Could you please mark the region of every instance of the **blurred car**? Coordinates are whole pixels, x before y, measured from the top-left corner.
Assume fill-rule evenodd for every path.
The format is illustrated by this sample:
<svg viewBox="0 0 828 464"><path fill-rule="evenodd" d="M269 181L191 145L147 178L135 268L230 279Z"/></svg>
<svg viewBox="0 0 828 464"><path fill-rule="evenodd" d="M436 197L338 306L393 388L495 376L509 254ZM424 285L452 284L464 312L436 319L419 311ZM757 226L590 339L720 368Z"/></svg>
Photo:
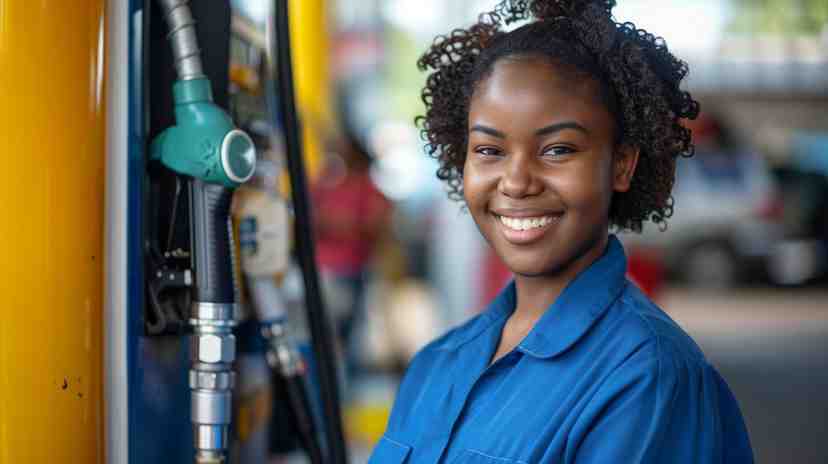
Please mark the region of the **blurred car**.
<svg viewBox="0 0 828 464"><path fill-rule="evenodd" d="M776 244L782 237L782 202L768 167L760 157L750 153L712 153L698 152L692 159L679 160L674 191L675 207L674 215L668 220L668 230L663 232L650 223L646 225L641 235L626 234L623 239L632 248L645 248L657 251L669 273L695 287L714 288L726 288L738 283L766 277Z"/></svg>
<svg viewBox="0 0 828 464"><path fill-rule="evenodd" d="M691 158L678 160L675 185L673 191L675 202L674 214L668 221L668 231L662 232L654 224L646 224L641 235L625 234L623 238L630 248L646 248L660 255L669 275L680 278L691 286L709 288L725 288L740 283L766 278L776 245L783 237L783 203L767 163L753 151L737 148L725 142L720 125L709 116L693 127L697 153Z"/></svg>
<svg viewBox="0 0 828 464"><path fill-rule="evenodd" d="M774 175L778 182L786 205L784 217L786 239L778 245L773 264L770 269L774 282L786 285L798 285L822 281L826 283L828 275L828 134L796 133L792 139L790 145L791 156L787 163L774 169Z"/></svg>

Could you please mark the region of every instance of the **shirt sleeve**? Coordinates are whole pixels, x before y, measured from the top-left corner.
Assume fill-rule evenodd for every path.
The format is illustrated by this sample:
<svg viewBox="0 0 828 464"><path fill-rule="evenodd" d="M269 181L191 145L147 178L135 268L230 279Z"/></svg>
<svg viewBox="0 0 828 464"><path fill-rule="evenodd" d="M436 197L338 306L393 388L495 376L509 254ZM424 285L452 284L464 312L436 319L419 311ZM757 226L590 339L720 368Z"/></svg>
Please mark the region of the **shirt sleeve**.
<svg viewBox="0 0 828 464"><path fill-rule="evenodd" d="M675 464L753 464L751 449L739 408L724 381L706 361L676 352L663 340L656 340L633 354L611 374L598 390L573 430L571 446L568 450L565 462L577 464L620 463L652 464L669 462Z"/></svg>

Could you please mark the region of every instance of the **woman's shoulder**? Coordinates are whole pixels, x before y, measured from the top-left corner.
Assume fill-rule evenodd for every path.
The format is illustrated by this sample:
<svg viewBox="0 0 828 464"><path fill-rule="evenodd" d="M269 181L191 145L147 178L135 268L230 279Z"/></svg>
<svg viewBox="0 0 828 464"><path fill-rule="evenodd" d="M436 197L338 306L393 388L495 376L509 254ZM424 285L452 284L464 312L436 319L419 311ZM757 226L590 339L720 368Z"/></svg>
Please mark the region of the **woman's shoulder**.
<svg viewBox="0 0 828 464"><path fill-rule="evenodd" d="M688 333L660 307L651 300L635 284L629 283L608 315L606 326L606 337L617 338L632 350L643 349L651 353L654 361L684 364L694 364L702 368L707 367L707 362L702 350Z"/></svg>
<svg viewBox="0 0 828 464"><path fill-rule="evenodd" d="M583 348L594 355L584 362L596 369L596 381L603 393L600 397L610 400L630 390L650 392L639 396L642 402L655 401L659 398L666 400L683 397L692 403L702 397L711 402L724 401L725 397L718 394L709 397L709 392L729 392L729 388L714 366L708 362L702 350L691 337L664 311L633 285L628 286L600 324L605 327L597 332L602 334Z"/></svg>

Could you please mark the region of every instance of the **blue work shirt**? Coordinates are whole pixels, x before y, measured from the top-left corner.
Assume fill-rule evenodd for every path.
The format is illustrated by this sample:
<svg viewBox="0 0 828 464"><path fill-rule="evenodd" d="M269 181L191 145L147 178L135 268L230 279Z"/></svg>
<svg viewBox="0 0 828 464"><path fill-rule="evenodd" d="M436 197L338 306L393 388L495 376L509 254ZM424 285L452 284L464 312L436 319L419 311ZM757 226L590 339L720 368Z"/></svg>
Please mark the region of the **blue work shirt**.
<svg viewBox="0 0 828 464"><path fill-rule="evenodd" d="M375 448L369 464L434 463L461 464L611 463L740 464L753 462L751 447L739 407L724 380L708 362L692 339L672 320L625 278L626 260L621 243L612 235L604 255L574 279L515 349L489 366L504 326L517 304L514 283L505 288L484 312L428 345L415 356L402 382L385 434Z"/></svg>

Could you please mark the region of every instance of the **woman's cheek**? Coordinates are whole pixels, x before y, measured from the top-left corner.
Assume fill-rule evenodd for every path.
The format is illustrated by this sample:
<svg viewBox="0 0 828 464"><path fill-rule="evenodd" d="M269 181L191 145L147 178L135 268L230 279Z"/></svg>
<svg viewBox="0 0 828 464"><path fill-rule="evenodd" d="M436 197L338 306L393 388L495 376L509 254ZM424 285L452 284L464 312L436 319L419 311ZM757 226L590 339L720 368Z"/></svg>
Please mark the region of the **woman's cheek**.
<svg viewBox="0 0 828 464"><path fill-rule="evenodd" d="M473 162L467 161L464 166L463 181L463 188L467 203L475 200L478 196L486 191L495 180L493 173L486 169L485 166L480 166Z"/></svg>
<svg viewBox="0 0 828 464"><path fill-rule="evenodd" d="M610 173L603 166L583 165L567 176L557 179L558 189L562 198L569 208L573 208L595 212L604 209L595 207L599 205L609 204L609 200L611 196Z"/></svg>

